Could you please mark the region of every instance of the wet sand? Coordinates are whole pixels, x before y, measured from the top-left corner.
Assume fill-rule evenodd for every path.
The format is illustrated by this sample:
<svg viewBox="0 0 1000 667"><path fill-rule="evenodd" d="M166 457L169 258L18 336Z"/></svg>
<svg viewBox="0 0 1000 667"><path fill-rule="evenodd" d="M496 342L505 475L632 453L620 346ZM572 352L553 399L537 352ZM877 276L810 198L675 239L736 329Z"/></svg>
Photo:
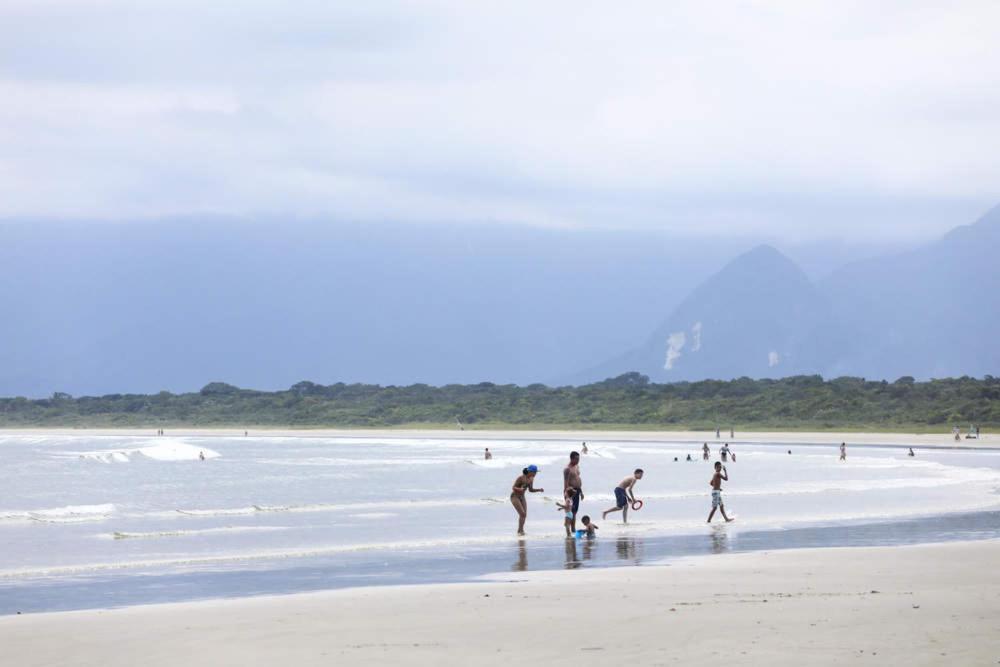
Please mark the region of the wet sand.
<svg viewBox="0 0 1000 667"><path fill-rule="evenodd" d="M507 665L516 662L562 665L635 664L816 665L837 664L982 665L1000 662L1000 540L882 548L826 549L702 556L651 567L500 574L478 583L351 589L310 594L137 607L115 610L24 615L0 617L0 663L22 665L235 665L258 664L313 665L348 664L387 665Z"/></svg>

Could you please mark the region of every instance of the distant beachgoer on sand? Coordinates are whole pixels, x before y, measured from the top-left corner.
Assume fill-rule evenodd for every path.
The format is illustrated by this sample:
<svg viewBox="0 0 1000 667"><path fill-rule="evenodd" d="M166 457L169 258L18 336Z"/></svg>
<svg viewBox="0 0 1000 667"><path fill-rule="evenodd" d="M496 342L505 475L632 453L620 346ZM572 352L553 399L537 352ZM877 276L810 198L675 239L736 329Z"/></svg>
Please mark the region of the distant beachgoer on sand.
<svg viewBox="0 0 1000 667"><path fill-rule="evenodd" d="M524 535L524 526L527 515L527 509L525 491L529 491L533 493L545 491L541 488L535 489L533 486L533 482L538 471L537 465L530 465L522 470L522 474L516 478L512 487L512 492L510 498L511 502L518 514L518 535Z"/></svg>
<svg viewBox="0 0 1000 667"><path fill-rule="evenodd" d="M564 480L564 493L568 490L572 490L572 510L573 514L572 525L572 531L575 532L576 528L576 517L579 511L579 506L584 497L582 489L582 479L580 474L579 465L580 454L574 450L570 455L570 459L569 464L565 467L563 472Z"/></svg>
<svg viewBox="0 0 1000 667"><path fill-rule="evenodd" d="M583 441L581 450L583 454L587 454L590 452L585 441L584 443Z"/></svg>
<svg viewBox="0 0 1000 667"><path fill-rule="evenodd" d="M726 522L733 521L725 513L722 497L721 481L728 481L727 471L720 461L714 464L715 472L710 482L712 489L712 508L707 520L710 524L717 508L719 510Z"/></svg>
<svg viewBox="0 0 1000 667"><path fill-rule="evenodd" d="M716 439L719 439L720 437L720 429L721 428L717 427L716 432Z"/></svg>
<svg viewBox="0 0 1000 667"><path fill-rule="evenodd" d="M976 434L976 438L979 439L980 435L980 427L978 424L975 429Z"/></svg>
<svg viewBox="0 0 1000 667"><path fill-rule="evenodd" d="M915 457L915 455L914 451L911 446L911 448L909 448L908 455L910 457Z"/></svg>
<svg viewBox="0 0 1000 667"><path fill-rule="evenodd" d="M723 462L728 462L728 457L730 452L728 443L725 443L723 447L720 450L720 455Z"/></svg>
<svg viewBox="0 0 1000 667"><path fill-rule="evenodd" d="M599 528L596 524L592 522L591 518L587 514L581 518L581 522L585 529L584 533L588 537L596 537L596 532Z"/></svg>
<svg viewBox="0 0 1000 667"><path fill-rule="evenodd" d="M709 447L706 442L705 444L704 442L702 450L703 456L703 460L709 460L710 455L710 451Z"/></svg>
<svg viewBox="0 0 1000 667"><path fill-rule="evenodd" d="M493 456L488 447L485 450L484 456L484 460L490 460L494 457Z"/></svg>
<svg viewBox="0 0 1000 667"><path fill-rule="evenodd" d="M619 511L623 511L623 523L627 523L627 515L630 504L635 502L634 491L634 487L637 481L643 478L644 472L641 468L636 468L632 476L625 477L614 490L616 502L616 506L603 512L602 519L606 519L608 514Z"/></svg>
<svg viewBox="0 0 1000 667"><path fill-rule="evenodd" d="M840 455L839 460L842 461L846 461L847 454L846 453L846 444L847 443L843 442L840 446Z"/></svg>
<svg viewBox="0 0 1000 667"><path fill-rule="evenodd" d="M730 438L733 439L734 439L734 429L735 428L731 427L730 432Z"/></svg>
<svg viewBox="0 0 1000 667"><path fill-rule="evenodd" d="M199 454L199 459L203 462L206 458L203 451L200 451Z"/></svg>

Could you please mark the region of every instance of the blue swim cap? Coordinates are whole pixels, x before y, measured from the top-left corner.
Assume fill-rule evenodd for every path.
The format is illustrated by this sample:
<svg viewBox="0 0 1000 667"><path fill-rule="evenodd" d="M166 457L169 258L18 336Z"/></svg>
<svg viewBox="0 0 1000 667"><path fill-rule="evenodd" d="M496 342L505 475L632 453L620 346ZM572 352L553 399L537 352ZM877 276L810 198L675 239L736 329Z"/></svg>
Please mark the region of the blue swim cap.
<svg viewBox="0 0 1000 667"><path fill-rule="evenodd" d="M530 464L526 469L528 473L536 473L538 472L538 468L535 464Z"/></svg>

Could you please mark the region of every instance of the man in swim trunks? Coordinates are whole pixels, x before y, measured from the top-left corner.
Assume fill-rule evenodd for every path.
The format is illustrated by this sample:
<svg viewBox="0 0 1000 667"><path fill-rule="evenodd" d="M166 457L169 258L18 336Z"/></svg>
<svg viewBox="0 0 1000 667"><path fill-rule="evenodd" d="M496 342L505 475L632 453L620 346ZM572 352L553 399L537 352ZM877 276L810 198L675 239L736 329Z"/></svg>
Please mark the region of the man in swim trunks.
<svg viewBox="0 0 1000 667"><path fill-rule="evenodd" d="M722 462L727 462L728 458L730 452L728 443L725 443L723 447L720 449L720 453Z"/></svg>
<svg viewBox="0 0 1000 667"><path fill-rule="evenodd" d="M728 481L727 470L723 467L721 462L715 462L715 472L710 482L712 489L712 508L707 521L709 524L718 508L727 523L733 520L727 516L725 512L721 494L722 493L721 484L723 480Z"/></svg>
<svg viewBox="0 0 1000 667"><path fill-rule="evenodd" d="M576 526L576 518L578 514L580 502L585 498L582 489L582 481L579 469L580 454L574 450L570 455L570 460L568 466L563 470L564 480L564 495L568 491L572 491L571 495L572 499L572 510L573 516L571 524L571 529L575 534Z"/></svg>
<svg viewBox="0 0 1000 667"><path fill-rule="evenodd" d="M644 473L642 469L637 468L633 475L625 478L620 483L614 490L616 501L616 506L603 512L602 519L606 519L608 514L619 511L623 511L623 523L627 524L627 515L630 504L636 502L634 495L634 487L637 481L642 478Z"/></svg>

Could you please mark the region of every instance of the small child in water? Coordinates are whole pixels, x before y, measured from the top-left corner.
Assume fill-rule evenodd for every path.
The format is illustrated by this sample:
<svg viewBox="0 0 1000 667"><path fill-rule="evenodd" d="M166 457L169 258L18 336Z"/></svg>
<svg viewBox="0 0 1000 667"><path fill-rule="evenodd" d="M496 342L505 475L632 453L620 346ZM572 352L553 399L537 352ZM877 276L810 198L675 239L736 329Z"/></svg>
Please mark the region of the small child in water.
<svg viewBox="0 0 1000 667"><path fill-rule="evenodd" d="M599 528L596 523L592 522L591 518L587 514L580 519L585 529L578 531L578 534L582 533L589 537L596 537L596 532Z"/></svg>
<svg viewBox="0 0 1000 667"><path fill-rule="evenodd" d="M563 503L556 503L556 507L561 511L565 512L565 517L564 521L567 537L572 537L573 523L574 515L572 509L573 493L574 495L575 490L571 488L567 488L564 493L564 499Z"/></svg>

